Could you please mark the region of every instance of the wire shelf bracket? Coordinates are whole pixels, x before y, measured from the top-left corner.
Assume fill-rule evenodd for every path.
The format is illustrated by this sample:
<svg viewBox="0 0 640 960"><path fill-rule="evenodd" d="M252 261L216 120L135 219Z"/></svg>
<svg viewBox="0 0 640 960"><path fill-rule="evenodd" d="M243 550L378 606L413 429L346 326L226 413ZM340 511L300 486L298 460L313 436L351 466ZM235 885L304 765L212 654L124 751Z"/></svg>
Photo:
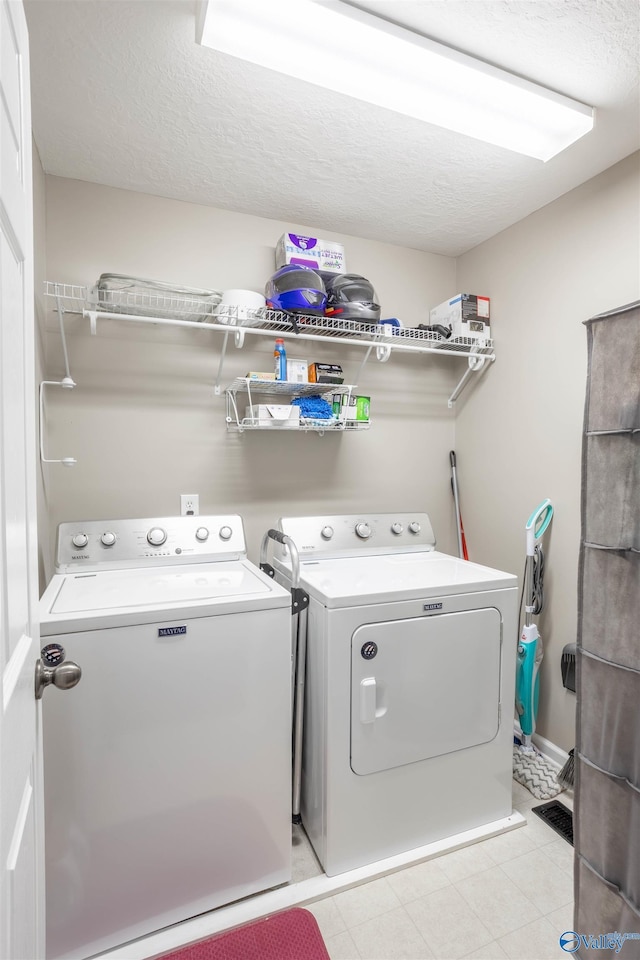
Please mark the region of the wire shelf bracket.
<svg viewBox="0 0 640 960"><path fill-rule="evenodd" d="M487 357L468 356L468 367L452 393L448 401L448 408L452 409L467 382L473 373L479 374L491 364L486 361L494 362L496 356L492 355Z"/></svg>

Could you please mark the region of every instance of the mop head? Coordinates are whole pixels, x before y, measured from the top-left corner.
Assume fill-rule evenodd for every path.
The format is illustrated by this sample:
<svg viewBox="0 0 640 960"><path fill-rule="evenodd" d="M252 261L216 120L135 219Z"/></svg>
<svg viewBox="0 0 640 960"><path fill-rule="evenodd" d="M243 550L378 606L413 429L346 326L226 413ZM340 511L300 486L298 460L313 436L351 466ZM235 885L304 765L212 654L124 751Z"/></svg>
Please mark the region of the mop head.
<svg viewBox="0 0 640 960"><path fill-rule="evenodd" d="M514 744L513 751L513 777L530 791L535 798L542 800L550 799L558 795L563 789L558 782L556 769L538 753Z"/></svg>

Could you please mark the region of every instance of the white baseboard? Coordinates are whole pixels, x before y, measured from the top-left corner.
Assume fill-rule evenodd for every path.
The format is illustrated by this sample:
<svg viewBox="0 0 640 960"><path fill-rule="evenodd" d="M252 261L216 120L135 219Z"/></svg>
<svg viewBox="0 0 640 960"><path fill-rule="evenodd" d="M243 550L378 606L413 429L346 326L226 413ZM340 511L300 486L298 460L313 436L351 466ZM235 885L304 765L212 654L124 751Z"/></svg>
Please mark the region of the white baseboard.
<svg viewBox="0 0 640 960"><path fill-rule="evenodd" d="M566 762L568 758L568 753L563 750L553 743L537 734L533 734L532 741L537 748L549 761L561 768Z"/></svg>
<svg viewBox="0 0 640 960"><path fill-rule="evenodd" d="M534 745L545 758L560 769L564 766L568 758L568 753L550 741L536 733L532 734L532 741ZM522 738L522 732L520 726L514 722L514 733L518 738Z"/></svg>

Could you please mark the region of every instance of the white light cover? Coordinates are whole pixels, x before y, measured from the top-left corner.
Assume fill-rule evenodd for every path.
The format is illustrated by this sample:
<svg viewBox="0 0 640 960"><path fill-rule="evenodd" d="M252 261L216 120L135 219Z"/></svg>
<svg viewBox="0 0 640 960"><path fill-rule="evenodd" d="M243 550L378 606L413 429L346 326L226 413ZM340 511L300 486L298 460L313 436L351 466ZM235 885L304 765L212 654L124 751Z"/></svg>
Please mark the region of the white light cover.
<svg viewBox="0 0 640 960"><path fill-rule="evenodd" d="M336 0L202 0L197 40L205 46L296 78L543 161L548 160L593 129L594 109Z"/></svg>

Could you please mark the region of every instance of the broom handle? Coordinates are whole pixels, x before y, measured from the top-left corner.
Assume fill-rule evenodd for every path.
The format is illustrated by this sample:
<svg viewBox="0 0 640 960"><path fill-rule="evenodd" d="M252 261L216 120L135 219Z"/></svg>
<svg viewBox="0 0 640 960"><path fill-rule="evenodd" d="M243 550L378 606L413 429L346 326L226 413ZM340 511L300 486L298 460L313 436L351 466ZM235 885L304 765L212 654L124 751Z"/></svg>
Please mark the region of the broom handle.
<svg viewBox="0 0 640 960"><path fill-rule="evenodd" d="M461 518L457 483L456 466L456 458L455 451L450 451L450 457L451 471L452 475L451 480L455 506L457 530L458 552L460 558L464 557L462 538Z"/></svg>

